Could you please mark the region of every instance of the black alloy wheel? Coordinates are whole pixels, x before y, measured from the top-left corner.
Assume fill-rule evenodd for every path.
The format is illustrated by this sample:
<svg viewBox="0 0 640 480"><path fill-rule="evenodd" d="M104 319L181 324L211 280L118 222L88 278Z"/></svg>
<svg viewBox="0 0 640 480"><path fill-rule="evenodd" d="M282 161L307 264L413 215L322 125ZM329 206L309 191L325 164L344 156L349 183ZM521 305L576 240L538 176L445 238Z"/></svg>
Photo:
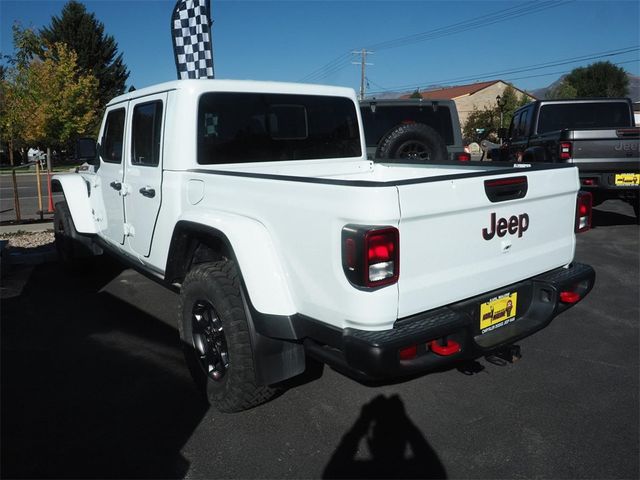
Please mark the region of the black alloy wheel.
<svg viewBox="0 0 640 480"><path fill-rule="evenodd" d="M397 158L407 159L411 160L424 162L429 161L431 156L431 152L424 143L417 141L407 141L402 144L398 147L397 154Z"/></svg>
<svg viewBox="0 0 640 480"><path fill-rule="evenodd" d="M212 304L206 300L198 300L193 304L192 315L192 342L199 359L200 366L208 377L217 382L221 381L229 367L229 354L223 325Z"/></svg>

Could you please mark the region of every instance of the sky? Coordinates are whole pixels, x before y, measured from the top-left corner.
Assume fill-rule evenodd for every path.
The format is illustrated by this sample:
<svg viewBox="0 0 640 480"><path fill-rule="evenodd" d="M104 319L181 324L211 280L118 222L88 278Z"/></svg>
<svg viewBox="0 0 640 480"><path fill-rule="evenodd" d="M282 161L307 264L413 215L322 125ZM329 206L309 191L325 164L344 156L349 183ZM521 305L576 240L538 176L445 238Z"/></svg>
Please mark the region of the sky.
<svg viewBox="0 0 640 480"><path fill-rule="evenodd" d="M640 75L640 4L637 0L621 1L580 0L528 1L391 1L322 1L300 0L278 1L212 0L214 63L216 78L311 82L360 88L361 71L359 51L368 49L366 72L367 93L376 96L388 91L411 91L437 85L458 85L500 79L510 82L520 89L529 90L547 86L572 69L602 60L609 60L634 75ZM177 78L170 33L170 17L176 0L85 0L84 4L105 26L105 31L114 37L130 71L128 84L140 88ZM52 16L59 15L65 1L0 0L0 53L9 54L13 51L11 29L13 22L38 29L49 24Z"/></svg>

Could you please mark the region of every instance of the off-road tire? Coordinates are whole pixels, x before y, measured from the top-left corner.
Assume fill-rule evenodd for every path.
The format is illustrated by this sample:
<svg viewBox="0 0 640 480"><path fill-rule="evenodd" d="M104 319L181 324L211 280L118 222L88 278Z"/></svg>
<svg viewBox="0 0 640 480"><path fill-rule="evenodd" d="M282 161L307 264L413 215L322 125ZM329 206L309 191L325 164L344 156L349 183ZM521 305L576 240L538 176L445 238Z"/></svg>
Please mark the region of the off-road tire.
<svg viewBox="0 0 640 480"><path fill-rule="evenodd" d="M414 163L438 163L448 161L448 156L446 144L440 135L432 128L423 124L411 124L401 125L388 132L379 143L375 156L381 159L400 159L407 162Z"/></svg>
<svg viewBox="0 0 640 480"><path fill-rule="evenodd" d="M178 323L181 341L186 361L194 381L209 403L222 412L236 412L252 408L271 399L278 392L273 387L257 385L249 327L240 288L240 281L238 271L232 260L198 264L189 271L182 285L178 309ZM210 305L223 329L222 336L228 362L226 368L220 367L223 371L222 377L215 380L213 373L219 375L220 371L206 373L207 362L196 345L198 341L194 331L194 312L203 304Z"/></svg>
<svg viewBox="0 0 640 480"><path fill-rule="evenodd" d="M74 226L69 208L66 202L59 202L55 204L54 223L54 231L55 245L60 263L66 268L71 269L76 269L80 267L82 263L81 259L82 255L78 250L78 246L74 238L77 234Z"/></svg>

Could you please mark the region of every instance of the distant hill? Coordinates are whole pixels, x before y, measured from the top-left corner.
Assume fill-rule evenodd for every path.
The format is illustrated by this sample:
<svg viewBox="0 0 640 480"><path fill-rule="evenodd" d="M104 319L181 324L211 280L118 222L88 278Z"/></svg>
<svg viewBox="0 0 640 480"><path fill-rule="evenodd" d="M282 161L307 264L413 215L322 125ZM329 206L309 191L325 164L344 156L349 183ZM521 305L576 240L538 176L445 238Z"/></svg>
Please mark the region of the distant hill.
<svg viewBox="0 0 640 480"><path fill-rule="evenodd" d="M629 96L634 103L640 101L640 76L635 76L627 73L629 80ZM567 76L565 75L546 87L530 91L532 95L539 99L544 99L547 92L551 89L559 85L563 80Z"/></svg>

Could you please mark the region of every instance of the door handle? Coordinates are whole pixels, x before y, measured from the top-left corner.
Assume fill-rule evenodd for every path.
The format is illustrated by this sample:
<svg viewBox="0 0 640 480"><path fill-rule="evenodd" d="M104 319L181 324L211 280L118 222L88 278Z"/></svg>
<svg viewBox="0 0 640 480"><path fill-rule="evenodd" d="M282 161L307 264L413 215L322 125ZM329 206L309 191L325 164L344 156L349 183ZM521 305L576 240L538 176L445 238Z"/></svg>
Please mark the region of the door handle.
<svg viewBox="0 0 640 480"><path fill-rule="evenodd" d="M120 182L114 181L110 183L111 188L115 189L115 190L119 191L122 189L122 185Z"/></svg>
<svg viewBox="0 0 640 480"><path fill-rule="evenodd" d="M140 188L139 192L144 196L150 198L156 197L155 196L155 189L154 189L150 187L142 187L144 188Z"/></svg>

